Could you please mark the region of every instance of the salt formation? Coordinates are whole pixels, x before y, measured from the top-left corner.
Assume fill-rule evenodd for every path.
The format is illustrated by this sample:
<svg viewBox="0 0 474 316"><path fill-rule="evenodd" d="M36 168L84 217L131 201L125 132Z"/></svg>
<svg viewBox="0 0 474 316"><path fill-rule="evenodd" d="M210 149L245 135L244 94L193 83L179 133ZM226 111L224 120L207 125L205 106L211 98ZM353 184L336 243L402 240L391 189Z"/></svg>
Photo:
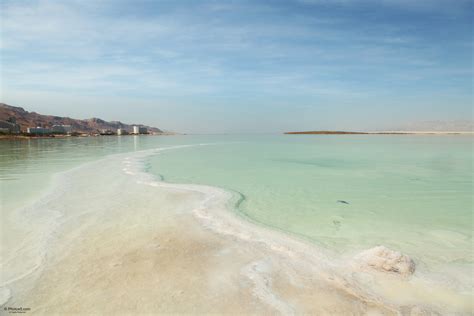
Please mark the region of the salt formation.
<svg viewBox="0 0 474 316"><path fill-rule="evenodd" d="M382 272L390 272L398 274L405 277L410 275L414 273L415 269L415 264L413 260L408 256L396 251L389 249L384 246L378 246L373 248L366 250L359 254L356 258L363 266L367 266Z"/></svg>

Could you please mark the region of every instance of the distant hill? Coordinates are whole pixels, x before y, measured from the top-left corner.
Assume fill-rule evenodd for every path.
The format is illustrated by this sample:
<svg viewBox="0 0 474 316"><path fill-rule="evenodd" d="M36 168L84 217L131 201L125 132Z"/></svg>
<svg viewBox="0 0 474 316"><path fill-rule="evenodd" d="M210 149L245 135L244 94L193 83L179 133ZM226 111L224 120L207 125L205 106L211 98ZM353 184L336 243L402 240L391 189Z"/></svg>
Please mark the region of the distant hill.
<svg viewBox="0 0 474 316"><path fill-rule="evenodd" d="M149 132L160 133L163 131L158 128L148 126L141 124L128 124L117 121L112 121L108 122L98 118L84 119L85 120L56 116L39 114L35 112L29 112L20 107L11 106L0 102L0 121L5 121L12 117L16 118L16 123L20 125L21 130L25 132L28 127L35 127L39 126L46 127L50 127L55 124L64 125L71 125L73 130L74 131L88 133L93 133L105 129L113 130L114 131L119 128L131 131L134 125L147 127Z"/></svg>

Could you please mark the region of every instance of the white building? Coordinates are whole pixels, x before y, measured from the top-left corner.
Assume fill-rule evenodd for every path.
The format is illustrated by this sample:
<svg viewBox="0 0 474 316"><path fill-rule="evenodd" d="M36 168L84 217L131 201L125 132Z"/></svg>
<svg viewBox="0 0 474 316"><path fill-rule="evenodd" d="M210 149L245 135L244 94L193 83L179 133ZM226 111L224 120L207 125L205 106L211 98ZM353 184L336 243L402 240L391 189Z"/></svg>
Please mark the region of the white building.
<svg viewBox="0 0 474 316"><path fill-rule="evenodd" d="M133 126L133 134L147 134L148 132L146 127L138 126Z"/></svg>
<svg viewBox="0 0 474 316"><path fill-rule="evenodd" d="M29 127L31 128L27 128L27 133L29 134L42 135L51 134L51 130L46 128L40 127Z"/></svg>
<svg viewBox="0 0 474 316"><path fill-rule="evenodd" d="M99 134L102 135L113 135L115 134L112 130L108 129L104 129L100 130Z"/></svg>
<svg viewBox="0 0 474 316"><path fill-rule="evenodd" d="M72 132L72 128L71 125L53 125L52 127L52 131L53 133L62 134L70 134Z"/></svg>
<svg viewBox="0 0 474 316"><path fill-rule="evenodd" d="M129 133L124 129L119 128L118 130L117 128L117 135L126 135Z"/></svg>

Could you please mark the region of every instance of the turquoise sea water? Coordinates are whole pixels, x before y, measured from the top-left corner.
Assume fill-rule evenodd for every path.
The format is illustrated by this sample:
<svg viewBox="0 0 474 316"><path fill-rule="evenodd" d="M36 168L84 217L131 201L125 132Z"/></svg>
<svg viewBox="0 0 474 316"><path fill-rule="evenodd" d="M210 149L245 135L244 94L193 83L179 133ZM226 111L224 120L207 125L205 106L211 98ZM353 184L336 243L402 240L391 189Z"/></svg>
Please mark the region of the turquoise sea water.
<svg viewBox="0 0 474 316"><path fill-rule="evenodd" d="M305 239L341 256L349 256L377 245L383 245L407 254L416 260L418 271L443 279L467 292L472 285L473 250L472 246L473 210L473 136L397 135L226 135L217 136L195 135L162 137L142 136L52 139L37 139L0 142L0 178L2 258L11 258L10 253L22 237L30 234L12 215L18 209L32 203L51 187L53 175L111 154L180 145L205 144L207 146L185 147L161 152L147 160L147 171L169 182L203 184L220 187L235 193L236 204L233 210L246 219ZM95 190L94 182L90 179L90 187Z"/></svg>
<svg viewBox="0 0 474 316"><path fill-rule="evenodd" d="M165 180L173 182L208 184L239 192L244 198L236 210L247 217L262 224L293 233L336 251L358 250L381 244L400 250L427 263L472 263L472 199L473 193L472 138L461 136L386 136L362 135L344 136L285 135L281 136L254 136L244 140L226 143L223 136L222 141L210 146L185 148L178 151L169 151L155 157L150 163L151 171L164 176Z"/></svg>

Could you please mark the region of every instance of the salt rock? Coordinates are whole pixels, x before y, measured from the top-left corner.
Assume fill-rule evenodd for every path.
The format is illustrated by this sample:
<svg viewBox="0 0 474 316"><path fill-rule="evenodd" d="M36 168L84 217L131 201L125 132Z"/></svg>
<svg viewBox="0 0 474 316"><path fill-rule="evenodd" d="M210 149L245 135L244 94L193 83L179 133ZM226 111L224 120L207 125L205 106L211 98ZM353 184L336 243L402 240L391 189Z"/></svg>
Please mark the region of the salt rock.
<svg viewBox="0 0 474 316"><path fill-rule="evenodd" d="M366 250L361 253L355 258L364 265L372 268L379 271L386 272L390 272L398 274L405 277L410 275L414 273L415 269L415 262L408 256L401 253L397 251L392 250L384 246L379 246Z"/></svg>

